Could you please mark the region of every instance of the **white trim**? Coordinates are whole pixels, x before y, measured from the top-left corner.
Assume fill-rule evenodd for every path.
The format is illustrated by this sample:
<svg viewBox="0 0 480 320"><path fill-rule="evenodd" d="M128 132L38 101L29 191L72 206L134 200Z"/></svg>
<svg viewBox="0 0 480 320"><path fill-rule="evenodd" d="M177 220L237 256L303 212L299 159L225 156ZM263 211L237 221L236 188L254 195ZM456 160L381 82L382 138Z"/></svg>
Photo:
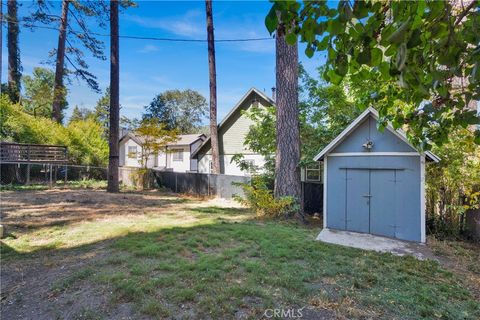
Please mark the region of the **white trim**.
<svg viewBox="0 0 480 320"><path fill-rule="evenodd" d="M420 153L416 152L349 152L347 153L329 153L328 156L345 156L349 157L356 156L420 156Z"/></svg>
<svg viewBox="0 0 480 320"><path fill-rule="evenodd" d="M369 114L371 108L367 108L364 112L351 123L348 127L344 129L340 135L339 135L324 148L314 159L314 161L317 161L321 159L325 154L336 146L343 138L345 136L352 130L358 126L365 116Z"/></svg>
<svg viewBox="0 0 480 320"><path fill-rule="evenodd" d="M379 117L378 113L373 107L369 107L359 116L344 130L332 141L315 157L314 156L314 161L318 161L331 151L352 131L361 124L361 123L367 116L371 114L377 121ZM412 148L416 150L416 149L408 140L405 134L402 130L395 130L391 124L392 123L388 123L386 128ZM437 162L441 159L429 151L424 152L432 161Z"/></svg>
<svg viewBox="0 0 480 320"><path fill-rule="evenodd" d="M425 182L425 155L421 155L420 170L420 212L421 234L421 242L424 243L426 242L426 203Z"/></svg>
<svg viewBox="0 0 480 320"><path fill-rule="evenodd" d="M323 188L324 186L323 193L323 227L324 229L327 228L327 185L328 187L327 180L327 173L328 175L327 168L327 164L328 156L324 158L324 164L323 168L324 170L323 175L324 173L323 182Z"/></svg>
<svg viewBox="0 0 480 320"><path fill-rule="evenodd" d="M425 154L427 156L433 161L436 163L437 163L442 160L441 159L441 158L429 151L426 151Z"/></svg>

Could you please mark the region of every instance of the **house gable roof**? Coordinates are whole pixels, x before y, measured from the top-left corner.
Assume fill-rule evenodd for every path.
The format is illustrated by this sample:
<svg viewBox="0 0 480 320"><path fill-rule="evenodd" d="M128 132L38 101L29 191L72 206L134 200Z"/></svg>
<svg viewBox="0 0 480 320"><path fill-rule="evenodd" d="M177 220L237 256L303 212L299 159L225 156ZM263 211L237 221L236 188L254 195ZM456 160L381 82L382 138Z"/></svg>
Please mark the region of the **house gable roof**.
<svg viewBox="0 0 480 320"><path fill-rule="evenodd" d="M135 142L140 145L143 144L143 139L139 136L138 136L131 132L128 132L122 136L119 140L119 142L123 141L124 140L131 139Z"/></svg>
<svg viewBox="0 0 480 320"><path fill-rule="evenodd" d="M169 146L177 146L190 145L200 139L205 139L207 135L203 134L187 134L185 135L181 135L177 136L180 138L178 140L174 142L169 144Z"/></svg>
<svg viewBox="0 0 480 320"><path fill-rule="evenodd" d="M256 88L252 87L247 92L237 103L222 120L218 125L217 129L220 130L227 123L229 119L233 117L238 110L240 109L242 105L252 94L256 94L265 100L269 103L273 105L275 105L275 101L269 97L264 93ZM192 153L191 158L194 158L199 152L206 145L210 142L210 137L208 137L199 148L198 148Z"/></svg>
<svg viewBox="0 0 480 320"><path fill-rule="evenodd" d="M347 136L351 134L368 116L373 116L377 121L379 117L377 110L371 107L369 107L361 114L346 128L333 140L315 157L314 156L314 161L318 161L323 159L329 153L343 141L345 140ZM405 134L402 130L395 130L392 125L388 122L386 129L393 133L396 136L410 146L416 150L417 150L408 140ZM439 162L440 158L434 154L429 151L424 152L426 157L430 160L435 162Z"/></svg>
<svg viewBox="0 0 480 320"><path fill-rule="evenodd" d="M190 145L194 143L200 139L202 140L206 138L206 134L188 134L184 135L179 135L177 141L168 144L167 146L181 146ZM119 141L120 142L129 138L141 146L144 142L144 138L131 132L127 132Z"/></svg>

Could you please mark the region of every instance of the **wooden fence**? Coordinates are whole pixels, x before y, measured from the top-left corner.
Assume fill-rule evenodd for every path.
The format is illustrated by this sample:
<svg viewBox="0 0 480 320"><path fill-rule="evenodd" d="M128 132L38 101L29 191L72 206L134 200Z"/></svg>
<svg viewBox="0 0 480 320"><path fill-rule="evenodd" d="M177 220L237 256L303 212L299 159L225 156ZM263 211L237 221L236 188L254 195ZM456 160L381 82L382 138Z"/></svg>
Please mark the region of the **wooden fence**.
<svg viewBox="0 0 480 320"><path fill-rule="evenodd" d="M6 163L50 163L54 164L65 163L67 162L68 151L66 146L52 145L24 144L7 142L0 142L0 162L5 164Z"/></svg>

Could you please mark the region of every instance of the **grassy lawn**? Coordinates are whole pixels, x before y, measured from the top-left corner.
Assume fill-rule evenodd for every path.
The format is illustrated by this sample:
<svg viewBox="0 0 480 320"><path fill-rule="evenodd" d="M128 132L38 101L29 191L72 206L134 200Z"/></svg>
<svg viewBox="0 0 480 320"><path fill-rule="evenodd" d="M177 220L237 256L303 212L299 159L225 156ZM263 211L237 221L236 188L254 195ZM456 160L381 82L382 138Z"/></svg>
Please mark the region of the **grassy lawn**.
<svg viewBox="0 0 480 320"><path fill-rule="evenodd" d="M478 319L480 315L479 291L478 246L460 249L467 258L458 258L457 264L472 258L476 267L465 266L465 273L453 272L456 268L444 268L437 262L370 252L321 243L314 240L320 229L316 225L303 226L293 222L279 222L256 219L248 210L220 201L204 201L158 193L109 195L102 191L84 190L6 192L2 194L5 206L1 217L12 235L2 241L2 290L7 296L2 301L2 313L10 318L29 313L28 306L24 312L17 306L28 304L35 307L39 318L95 319L129 317L133 318L228 319L257 319L262 317L266 309L301 309L305 319L338 318L390 318L407 319L430 318L453 319ZM435 250L446 259L458 255L450 244L435 242ZM20 270L29 286L18 287L19 277L7 274L13 270Z"/></svg>

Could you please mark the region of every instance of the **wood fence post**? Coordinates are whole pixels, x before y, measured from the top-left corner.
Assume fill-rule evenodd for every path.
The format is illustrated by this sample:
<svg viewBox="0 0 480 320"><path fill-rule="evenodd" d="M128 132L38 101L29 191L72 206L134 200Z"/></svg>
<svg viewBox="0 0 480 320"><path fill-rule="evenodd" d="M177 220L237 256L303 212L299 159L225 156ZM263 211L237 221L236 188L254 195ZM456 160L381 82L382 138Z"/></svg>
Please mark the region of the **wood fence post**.
<svg viewBox="0 0 480 320"><path fill-rule="evenodd" d="M27 170L26 185L29 185L30 183L30 165L31 167L30 160L30 146L27 146Z"/></svg>

